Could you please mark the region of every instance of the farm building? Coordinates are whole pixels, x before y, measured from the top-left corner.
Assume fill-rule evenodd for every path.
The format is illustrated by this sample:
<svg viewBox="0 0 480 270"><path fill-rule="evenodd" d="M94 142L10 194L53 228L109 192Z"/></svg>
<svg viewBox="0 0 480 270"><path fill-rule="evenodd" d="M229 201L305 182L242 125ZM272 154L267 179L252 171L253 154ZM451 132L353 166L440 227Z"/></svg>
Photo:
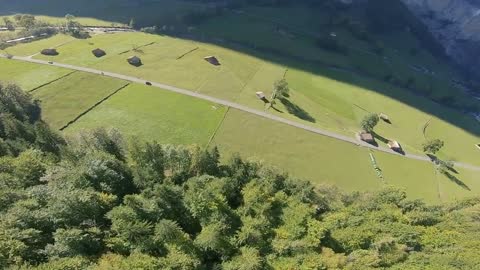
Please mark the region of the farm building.
<svg viewBox="0 0 480 270"><path fill-rule="evenodd" d="M476 147L479 149L480 149L480 143L475 145L477 146Z"/></svg>
<svg viewBox="0 0 480 270"><path fill-rule="evenodd" d="M383 113L382 112L379 116L379 118L388 123L390 123L390 119L389 116Z"/></svg>
<svg viewBox="0 0 480 270"><path fill-rule="evenodd" d="M365 132L360 132L358 135L360 140L361 140L368 143L375 143L375 141L374 136L370 133L363 131Z"/></svg>
<svg viewBox="0 0 480 270"><path fill-rule="evenodd" d="M265 103L268 103L269 102L266 97L264 93L262 92L256 92L256 94L257 98L261 100Z"/></svg>
<svg viewBox="0 0 480 270"><path fill-rule="evenodd" d="M400 145L397 141L389 141L388 144L389 148L394 151L398 152L402 151L402 149Z"/></svg>
<svg viewBox="0 0 480 270"><path fill-rule="evenodd" d="M208 57L204 57L204 60L208 62L213 65L218 66L220 65L220 63L218 59L216 57L212 56L206 56Z"/></svg>
<svg viewBox="0 0 480 270"><path fill-rule="evenodd" d="M260 100L265 99L265 94L262 92L256 92L256 94L257 98L262 99Z"/></svg>
<svg viewBox="0 0 480 270"><path fill-rule="evenodd" d="M138 66L137 67L142 65L142 62L140 58L136 56L132 56L127 59L128 63L134 66Z"/></svg>
<svg viewBox="0 0 480 270"><path fill-rule="evenodd" d="M95 57L99 58L102 57L106 55L106 52L103 50L98 48L93 50L92 49L92 53Z"/></svg>
<svg viewBox="0 0 480 270"><path fill-rule="evenodd" d="M52 48L48 49L43 49L41 52L41 54L51 56L55 56L59 54L57 50Z"/></svg>

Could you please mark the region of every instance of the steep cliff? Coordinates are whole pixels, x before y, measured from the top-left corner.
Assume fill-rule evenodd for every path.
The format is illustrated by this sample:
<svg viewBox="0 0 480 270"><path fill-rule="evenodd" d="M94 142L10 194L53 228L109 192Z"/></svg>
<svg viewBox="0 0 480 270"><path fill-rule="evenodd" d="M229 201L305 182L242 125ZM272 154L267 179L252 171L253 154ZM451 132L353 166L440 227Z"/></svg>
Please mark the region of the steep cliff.
<svg viewBox="0 0 480 270"><path fill-rule="evenodd" d="M476 67L480 62L480 0L401 0L428 28L443 46L447 55L451 57L453 61L459 64L470 71L471 75L480 75L480 71Z"/></svg>

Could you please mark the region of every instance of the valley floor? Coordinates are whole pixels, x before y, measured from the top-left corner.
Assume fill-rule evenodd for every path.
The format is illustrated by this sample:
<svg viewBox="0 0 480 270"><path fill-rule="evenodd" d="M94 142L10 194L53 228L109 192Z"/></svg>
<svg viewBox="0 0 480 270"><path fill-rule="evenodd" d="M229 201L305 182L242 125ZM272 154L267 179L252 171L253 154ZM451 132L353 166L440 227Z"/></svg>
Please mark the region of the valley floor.
<svg viewBox="0 0 480 270"><path fill-rule="evenodd" d="M412 198L424 198L430 202L449 201L479 194L479 150L473 146L479 142L480 127L474 120L460 113L387 84L357 75L324 67L299 66L295 63L268 60L257 55L202 42L138 33L97 34L88 40L76 40L61 35L35 42L12 47L3 52L14 55L14 60L0 59L0 80L16 82L42 102L43 116L51 126L69 135L86 128L105 127L118 128L129 136L158 140L162 143L198 144L204 146L217 146L225 153L239 152L243 155L264 161L320 185L325 183L334 184L349 191L377 189L387 184L404 187ZM440 158L456 160L458 172L450 178L438 174L421 150L421 144L425 139L438 137L446 141L446 147L440 154ZM358 129L358 122L368 112L387 113L393 120L392 124L381 123L377 128L379 147L373 147L357 141L354 136ZM284 77L291 86L290 98L279 101L273 108L268 109L255 96L255 91L263 91L268 98L271 94L273 82ZM406 151L406 156L394 155L381 140L386 138L398 140ZM61 54L54 57L37 54L44 47L56 47ZM128 65L125 60L132 55L141 56L143 65L139 67ZM221 62L221 66L212 66L202 59L208 55L215 55ZM107 57L94 58L90 51L95 48L107 50ZM375 171L373 161L380 168L380 172ZM146 81L152 82L153 86L145 86ZM157 88L175 92L161 91Z"/></svg>

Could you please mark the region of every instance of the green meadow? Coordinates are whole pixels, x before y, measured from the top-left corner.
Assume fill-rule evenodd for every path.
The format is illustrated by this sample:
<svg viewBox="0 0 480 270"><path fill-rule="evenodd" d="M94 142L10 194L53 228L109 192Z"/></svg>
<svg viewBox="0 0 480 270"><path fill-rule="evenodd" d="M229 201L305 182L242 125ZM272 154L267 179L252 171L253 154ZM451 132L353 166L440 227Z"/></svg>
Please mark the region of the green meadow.
<svg viewBox="0 0 480 270"><path fill-rule="evenodd" d="M435 99L453 96L456 103L467 106L476 102L448 83L455 72L443 61L420 49L418 41L408 32L393 36L374 36L384 44L383 55L372 53L372 45L356 38L347 29L337 26L328 30L335 33L339 43L348 45L349 54L341 54L321 49L315 45L316 39L314 31L326 23L315 19L316 14L303 8L278 8L250 8L242 12L227 12L198 25L191 34L205 37L187 39L141 33L98 34L86 39L76 39L61 35L8 48L6 52L16 55L109 71L167 84L238 103L311 126L353 137L360 130L359 123L367 113L385 113L392 123L380 122L376 129L378 145L386 147L385 140L397 140L407 153L422 155L422 143L429 139L439 138L445 141L445 146L439 154L442 159L480 165L480 150L473 145L480 143L480 124L471 117L437 103ZM236 152L253 159L261 160L318 184L329 183L350 191L378 189L384 185L404 187L412 198L424 198L430 202L449 201L478 194L480 186L477 182L480 172L460 169L449 177L438 175L430 163L365 149L204 101L143 85L130 84L99 104L96 104L128 83L124 81L56 68L0 59L0 80L16 81L27 91L52 81L32 94L42 102L44 119L56 128L60 128L90 109L65 130L66 135L80 130L98 127L115 127L130 136L157 140L163 143L198 144L204 146L218 146L226 155ZM268 107L254 95L260 90L270 99L274 82L286 78L290 88L289 96ZM407 89L382 79L390 73L402 82L411 80L417 90ZM45 56L37 53L47 47L57 47L59 56ZM143 65L137 67L127 64L129 56L140 56ZM379 178L372 165L370 154L374 156L382 172L383 180ZM97 59L91 52L96 47L106 51L106 56ZM214 67L203 59L207 56L215 56L221 63ZM412 65L424 67L433 73L427 74L413 70ZM298 21L290 23L289 16L299 17ZM422 95L430 90L429 98Z"/></svg>
<svg viewBox="0 0 480 270"><path fill-rule="evenodd" d="M126 137L138 137L143 139L156 140L162 143L179 144L198 144L204 146L208 143L224 116L226 108L204 101L191 98L159 89L137 84L131 84L110 98L81 118L64 131L69 135L83 129L88 129L100 127L116 128L123 132Z"/></svg>
<svg viewBox="0 0 480 270"><path fill-rule="evenodd" d="M49 123L54 129L60 129L93 106L98 102L110 95L120 88L128 84L125 81L78 72L75 72L70 75L34 91L33 96L41 102L43 119Z"/></svg>
<svg viewBox="0 0 480 270"><path fill-rule="evenodd" d="M45 66L29 63L16 61L0 58L0 81L16 83L20 86L25 90L28 91L66 75L72 72L72 71L64 69L51 66Z"/></svg>
<svg viewBox="0 0 480 270"><path fill-rule="evenodd" d="M429 162L406 159L399 156L370 150L298 129L231 109L228 113L221 127L218 131L211 145L218 146L221 151L227 153L241 153L255 160L263 161L267 164L274 165L299 177L309 180L318 185L326 183L336 185L347 191L379 189L384 185L392 185L404 188L412 198L423 198L430 202L448 201L474 195L480 193L480 185L474 179L480 176L479 171L459 170L457 177L469 187L470 191L441 175L437 177L434 167ZM371 162L370 153L373 153L384 179L379 178Z"/></svg>
<svg viewBox="0 0 480 270"><path fill-rule="evenodd" d="M67 35L59 34L49 38L43 39L28 43L21 43L14 46L8 48L4 50L7 53L17 56L32 56L40 53L44 49L52 48L56 48L69 42L76 41L73 37Z"/></svg>

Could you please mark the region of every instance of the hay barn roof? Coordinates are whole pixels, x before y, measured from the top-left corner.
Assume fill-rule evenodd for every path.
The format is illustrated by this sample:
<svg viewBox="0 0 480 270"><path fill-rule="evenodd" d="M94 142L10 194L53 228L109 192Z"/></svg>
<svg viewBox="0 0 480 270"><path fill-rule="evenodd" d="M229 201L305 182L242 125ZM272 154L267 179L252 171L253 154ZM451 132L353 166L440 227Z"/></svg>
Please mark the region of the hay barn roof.
<svg viewBox="0 0 480 270"><path fill-rule="evenodd" d="M359 136L362 141L369 142L373 142L375 141L374 137L371 133L365 132L361 132L359 135Z"/></svg>
<svg viewBox="0 0 480 270"><path fill-rule="evenodd" d="M213 65L218 66L220 65L220 63L218 59L214 56L208 56L204 57L204 60L208 62Z"/></svg>
<svg viewBox="0 0 480 270"><path fill-rule="evenodd" d="M50 49L43 49L41 52L41 54L46 55L54 56L59 54L57 50L53 48L48 48Z"/></svg>
<svg viewBox="0 0 480 270"><path fill-rule="evenodd" d="M400 144L396 141L389 141L388 144L389 148L392 149L399 149L401 148Z"/></svg>
<svg viewBox="0 0 480 270"><path fill-rule="evenodd" d="M97 57L101 57L106 55L106 52L103 50L98 48L93 50L92 49L92 53Z"/></svg>
<svg viewBox="0 0 480 270"><path fill-rule="evenodd" d="M127 61L132 65L136 66L140 66L142 63L141 59L139 57L135 56L132 56L128 58Z"/></svg>

